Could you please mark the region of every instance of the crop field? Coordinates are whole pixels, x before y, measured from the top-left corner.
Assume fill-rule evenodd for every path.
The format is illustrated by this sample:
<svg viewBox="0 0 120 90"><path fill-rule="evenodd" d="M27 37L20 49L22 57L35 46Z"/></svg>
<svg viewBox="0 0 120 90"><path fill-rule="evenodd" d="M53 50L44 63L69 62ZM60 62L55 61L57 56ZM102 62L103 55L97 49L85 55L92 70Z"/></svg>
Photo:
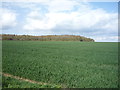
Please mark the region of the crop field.
<svg viewBox="0 0 120 90"><path fill-rule="evenodd" d="M43 82L48 84L48 86L53 87L50 85L52 85L59 88L59 87L68 88L117 88L118 86L118 43L108 42L88 42L68 41L3 41L2 44L2 72L10 74L14 76L18 76L24 78L32 80L39 82ZM12 83L10 87L14 87L13 83L16 85L19 81L15 79L6 79L9 77L3 77L3 82ZM22 81L20 82L19 87L26 87L30 88L30 86L33 87L34 85ZM22 82L27 83L27 86L21 85ZM34 86L39 87L38 84Z"/></svg>

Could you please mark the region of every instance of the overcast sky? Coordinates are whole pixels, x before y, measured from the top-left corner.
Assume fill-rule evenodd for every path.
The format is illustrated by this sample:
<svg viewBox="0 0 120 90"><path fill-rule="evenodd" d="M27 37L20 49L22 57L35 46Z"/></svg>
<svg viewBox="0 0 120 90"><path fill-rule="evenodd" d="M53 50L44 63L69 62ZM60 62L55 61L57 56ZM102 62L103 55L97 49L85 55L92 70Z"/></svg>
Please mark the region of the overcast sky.
<svg viewBox="0 0 120 90"><path fill-rule="evenodd" d="M21 34L32 35L67 35L65 34L72 35L79 35L92 38L96 41L99 42L116 42L118 39L118 3L116 2L78 2L81 0L49 0L45 1L43 0L43 2L6 2L2 3L2 8L0 8L0 13L2 14L0 18L0 24L2 24L2 33L11 34L18 34L23 35Z"/></svg>

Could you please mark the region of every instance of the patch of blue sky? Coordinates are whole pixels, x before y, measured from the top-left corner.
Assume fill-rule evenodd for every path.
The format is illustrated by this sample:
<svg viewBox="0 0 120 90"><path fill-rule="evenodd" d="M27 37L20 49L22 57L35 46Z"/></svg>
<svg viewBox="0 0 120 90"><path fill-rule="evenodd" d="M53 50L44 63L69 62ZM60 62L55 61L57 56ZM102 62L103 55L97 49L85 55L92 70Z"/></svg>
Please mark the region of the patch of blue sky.
<svg viewBox="0 0 120 90"><path fill-rule="evenodd" d="M92 4L93 9L101 8L110 13L117 13L118 11L118 2L90 2L91 6Z"/></svg>

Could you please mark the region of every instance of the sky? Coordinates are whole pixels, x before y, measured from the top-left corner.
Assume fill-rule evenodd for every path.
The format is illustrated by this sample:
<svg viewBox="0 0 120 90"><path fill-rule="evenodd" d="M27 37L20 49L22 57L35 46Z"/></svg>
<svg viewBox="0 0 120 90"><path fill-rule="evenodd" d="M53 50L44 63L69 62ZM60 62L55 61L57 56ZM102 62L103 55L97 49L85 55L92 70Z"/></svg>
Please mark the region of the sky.
<svg viewBox="0 0 120 90"><path fill-rule="evenodd" d="M2 6L0 9L1 16L0 19L0 25L2 25L1 30L2 28L2 33L4 34L31 35L78 35L88 37L93 39L97 42L117 42L118 40L118 2L81 2L78 0L43 0L43 2L2 2Z"/></svg>

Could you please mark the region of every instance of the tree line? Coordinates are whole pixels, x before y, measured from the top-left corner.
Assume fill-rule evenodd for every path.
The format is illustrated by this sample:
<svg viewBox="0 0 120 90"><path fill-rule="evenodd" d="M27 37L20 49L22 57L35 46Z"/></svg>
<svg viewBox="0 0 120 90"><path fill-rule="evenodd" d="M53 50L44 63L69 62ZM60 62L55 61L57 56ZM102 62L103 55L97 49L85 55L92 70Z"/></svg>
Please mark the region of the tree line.
<svg viewBox="0 0 120 90"><path fill-rule="evenodd" d="M28 41L79 41L84 42L82 41L90 42L94 42L94 39L89 38L77 35L53 35L39 36L26 35L22 35L8 34L3 34L1 35L0 35L2 38L2 40L15 40Z"/></svg>

